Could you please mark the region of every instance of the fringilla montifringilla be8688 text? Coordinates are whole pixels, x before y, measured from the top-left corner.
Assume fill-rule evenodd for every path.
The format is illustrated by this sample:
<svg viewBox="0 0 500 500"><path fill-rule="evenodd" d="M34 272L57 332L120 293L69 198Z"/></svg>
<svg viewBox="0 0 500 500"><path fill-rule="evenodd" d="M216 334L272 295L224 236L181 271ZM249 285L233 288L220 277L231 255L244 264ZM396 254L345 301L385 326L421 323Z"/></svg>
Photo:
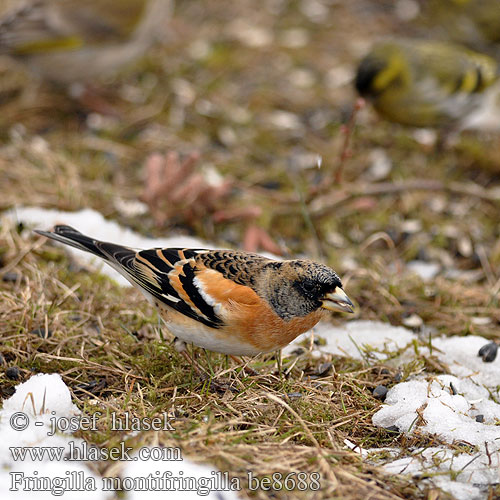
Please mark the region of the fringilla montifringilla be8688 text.
<svg viewBox="0 0 500 500"><path fill-rule="evenodd" d="M141 291L158 310L169 331L183 343L190 343L209 350L236 356L255 355L281 349L297 337L314 326L328 310L352 312L353 304L343 290L341 281L335 272L325 265L308 260L292 260L276 261L256 254L229 250L162 248L139 250L93 239L68 226L58 225L51 232L35 231L39 234L96 255L104 260Z"/></svg>

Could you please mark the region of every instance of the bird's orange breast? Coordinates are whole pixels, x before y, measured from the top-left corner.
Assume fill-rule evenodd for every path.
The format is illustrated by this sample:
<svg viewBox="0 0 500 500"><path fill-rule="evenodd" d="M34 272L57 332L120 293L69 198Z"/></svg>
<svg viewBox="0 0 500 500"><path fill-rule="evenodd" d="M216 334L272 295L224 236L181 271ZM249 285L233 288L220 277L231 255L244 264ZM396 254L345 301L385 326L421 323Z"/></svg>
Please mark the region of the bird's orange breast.
<svg viewBox="0 0 500 500"><path fill-rule="evenodd" d="M279 349L287 345L299 335L305 332L317 324L324 314L324 310L320 309L303 317L298 317L286 322L276 314L268 303L263 299L250 287L238 284L224 277L216 271L207 269L198 273L197 277L203 290L216 304L216 310L220 308L220 315L225 324L224 328L215 331L220 335L230 337L233 342L236 338L243 343L254 346L257 352L267 352Z"/></svg>

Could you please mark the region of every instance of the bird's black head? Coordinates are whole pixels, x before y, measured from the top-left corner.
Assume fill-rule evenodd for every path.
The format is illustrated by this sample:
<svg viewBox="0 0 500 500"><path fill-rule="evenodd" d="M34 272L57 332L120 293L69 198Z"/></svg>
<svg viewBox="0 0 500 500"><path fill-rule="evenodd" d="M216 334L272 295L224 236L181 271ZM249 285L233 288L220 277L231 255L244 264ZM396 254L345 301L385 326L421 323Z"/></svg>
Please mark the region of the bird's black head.
<svg viewBox="0 0 500 500"><path fill-rule="evenodd" d="M358 67L355 80L355 87L359 94L364 97L368 97L372 96L378 92L374 85L374 81L381 71L385 69L387 64L387 61L381 58L377 57L373 54L368 54L361 62Z"/></svg>
<svg viewBox="0 0 500 500"><path fill-rule="evenodd" d="M343 290L341 281L337 274L326 265L307 260L292 260L272 264L273 270L267 274L268 278L263 294L278 315L286 320L305 316L321 308L346 312L352 312L353 305Z"/></svg>

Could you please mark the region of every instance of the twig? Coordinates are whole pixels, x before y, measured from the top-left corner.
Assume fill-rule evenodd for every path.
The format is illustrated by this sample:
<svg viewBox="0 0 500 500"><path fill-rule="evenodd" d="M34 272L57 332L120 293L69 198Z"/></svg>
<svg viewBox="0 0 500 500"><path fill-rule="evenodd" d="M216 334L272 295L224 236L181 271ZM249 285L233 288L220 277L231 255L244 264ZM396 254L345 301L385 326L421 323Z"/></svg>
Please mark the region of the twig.
<svg viewBox="0 0 500 500"><path fill-rule="evenodd" d="M344 141L343 146L341 151L340 160L339 164L335 173L334 180L336 184L340 184L341 182L343 170L346 160L352 156L352 152L349 148L350 142L354 131L356 120L357 115L360 110L365 106L365 101L362 97L357 99L350 117L348 123L342 127L342 131L344 135Z"/></svg>
<svg viewBox="0 0 500 500"><path fill-rule="evenodd" d="M459 473L464 472L462 471L476 460L482 456L480 453L479 453L463 466L459 471Z"/></svg>
<svg viewBox="0 0 500 500"><path fill-rule="evenodd" d="M483 245L479 244L476 247L476 253L479 259L481 265L485 274L490 287L494 288L496 284L497 279L489 261L487 254Z"/></svg>
<svg viewBox="0 0 500 500"><path fill-rule="evenodd" d="M408 191L442 191L464 196L470 196L478 198L485 201L494 202L500 201L500 193L498 190L486 189L476 184L454 182L447 184L435 180L415 179L415 180L392 182L385 182L370 184L354 184L344 185L343 189L333 189L326 193L317 197L310 203L309 212L313 217L320 217L330 213L332 209L357 197L366 196L372 196L388 194L396 194Z"/></svg>
<svg viewBox="0 0 500 500"><path fill-rule="evenodd" d="M358 98L354 106L348 122L341 127L341 132L343 135L343 143L341 149L338 166L334 174L327 175L320 183L310 188L309 193L309 200L313 196L330 188L334 184L341 184L343 170L346 160L352 156L352 152L349 148L350 142L354 131L356 119L358 111L364 107L365 103L364 99Z"/></svg>
<svg viewBox="0 0 500 500"><path fill-rule="evenodd" d="M485 448L486 454L488 458L488 466L491 467L492 465L491 453L490 452L488 448L488 444L485 440Z"/></svg>

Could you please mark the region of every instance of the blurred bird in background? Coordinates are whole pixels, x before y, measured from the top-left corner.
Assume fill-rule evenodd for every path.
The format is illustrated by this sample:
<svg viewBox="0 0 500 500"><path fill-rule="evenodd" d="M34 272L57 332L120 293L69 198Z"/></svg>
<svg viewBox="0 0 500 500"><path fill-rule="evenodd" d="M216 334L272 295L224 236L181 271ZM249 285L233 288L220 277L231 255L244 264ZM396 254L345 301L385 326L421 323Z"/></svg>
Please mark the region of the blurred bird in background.
<svg viewBox="0 0 500 500"><path fill-rule="evenodd" d="M30 71L46 81L65 85L92 82L117 70L141 56L166 31L166 24L172 12L172 0L18 0L10 3L8 10L2 9L3 16L0 20L0 54L6 54L24 64Z"/></svg>
<svg viewBox="0 0 500 500"><path fill-rule="evenodd" d="M405 125L417 127L436 127L445 130L460 129L468 115L481 106L486 90L497 80L498 68L496 61L488 56L450 43L427 40L393 39L376 43L358 66L355 82L357 91L371 102L378 113L388 120Z"/></svg>
<svg viewBox="0 0 500 500"><path fill-rule="evenodd" d="M431 33L432 37L443 40L447 40L462 44L471 49L485 53L495 57L500 57L500 2L496 0L422 0L420 6L420 14L415 21L416 26L423 28L427 34Z"/></svg>

